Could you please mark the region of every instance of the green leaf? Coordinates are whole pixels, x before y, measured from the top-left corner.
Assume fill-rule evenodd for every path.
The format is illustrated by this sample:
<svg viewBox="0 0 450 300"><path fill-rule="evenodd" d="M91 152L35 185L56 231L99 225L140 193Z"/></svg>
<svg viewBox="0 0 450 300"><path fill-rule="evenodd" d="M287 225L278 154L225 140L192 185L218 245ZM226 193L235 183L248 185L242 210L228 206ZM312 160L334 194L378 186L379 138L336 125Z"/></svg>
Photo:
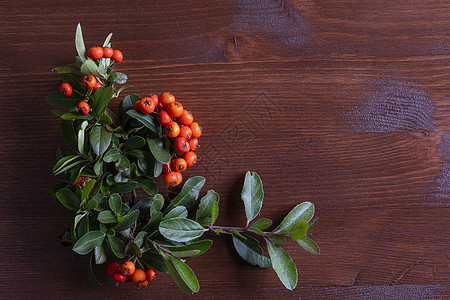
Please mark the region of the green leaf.
<svg viewBox="0 0 450 300"><path fill-rule="evenodd" d="M102 114L101 114L99 118L98 123L102 125L109 125L113 123L113 121L111 117L106 114L106 112Z"/></svg>
<svg viewBox="0 0 450 300"><path fill-rule="evenodd" d="M91 279L96 285L101 286L102 286L101 282L98 280L93 269L94 253L90 256L90 257L88 265L88 272Z"/></svg>
<svg viewBox="0 0 450 300"><path fill-rule="evenodd" d="M188 214L188 213L187 209L183 206L179 206L175 207L168 213L163 217L163 220L166 220L174 218L186 218Z"/></svg>
<svg viewBox="0 0 450 300"><path fill-rule="evenodd" d="M83 64L86 60L86 51L82 33L81 27L80 23L78 23L76 31L75 42L77 52L79 56L79 58Z"/></svg>
<svg viewBox="0 0 450 300"><path fill-rule="evenodd" d="M123 118L125 114L128 110L132 109L134 102L135 102L141 99L141 98L139 95L135 94L132 94L125 96L123 100L119 103L118 117L122 122L124 125Z"/></svg>
<svg viewBox="0 0 450 300"><path fill-rule="evenodd" d="M75 244L72 250L81 255L83 255L88 254L91 250L98 246L103 242L105 235L105 234L100 231L90 231L83 235Z"/></svg>
<svg viewBox="0 0 450 300"><path fill-rule="evenodd" d="M128 182L117 182L111 185L109 189L111 193L117 193L122 194L130 192L135 189L137 188L138 184L135 182L130 181Z"/></svg>
<svg viewBox="0 0 450 300"><path fill-rule="evenodd" d="M253 220L259 213L262 206L264 193L263 192L263 187L262 182L259 176L256 172L251 173L249 170L246 174L243 189L242 187L241 197L244 203L247 220L247 224Z"/></svg>
<svg viewBox="0 0 450 300"><path fill-rule="evenodd" d="M85 130L88 124L88 122L87 121L83 121L78 132L78 150L81 154L85 154Z"/></svg>
<svg viewBox="0 0 450 300"><path fill-rule="evenodd" d="M112 134L111 132L107 131L104 127L100 126L95 126L92 131L90 135L90 143L93 150L97 155L100 155L104 153L108 148L111 142Z"/></svg>
<svg viewBox="0 0 450 300"><path fill-rule="evenodd" d="M103 264L107 259L107 255L102 242L102 244L94 248L94 255L96 264Z"/></svg>
<svg viewBox="0 0 450 300"><path fill-rule="evenodd" d="M171 209L176 206L182 206L189 207L193 205L199 196L200 191L205 183L205 178L200 176L196 176L188 179L185 183L180 192L171 202L167 207L166 212L167 212Z"/></svg>
<svg viewBox="0 0 450 300"><path fill-rule="evenodd" d="M144 114L138 111L131 109L125 112L130 117L139 121L146 127L155 133L158 133L156 123L152 115L146 114Z"/></svg>
<svg viewBox="0 0 450 300"><path fill-rule="evenodd" d="M96 63L91 59L86 59L86 61L81 65L80 70L83 74L87 75L92 74L96 72L98 67Z"/></svg>
<svg viewBox="0 0 450 300"><path fill-rule="evenodd" d="M164 205L164 198L162 195L158 194L156 194L153 198L150 209L150 215L153 215L161 210Z"/></svg>
<svg viewBox="0 0 450 300"><path fill-rule="evenodd" d="M126 141L124 145L124 151L132 150L136 149L140 149L144 147L146 142L144 138L140 136L133 136Z"/></svg>
<svg viewBox="0 0 450 300"><path fill-rule="evenodd" d="M314 214L314 204L313 204L309 202L304 202L300 204L299 204L292 209L286 216L281 223L278 230L281 233L286 233L290 232L290 231L294 225L300 221L305 221L309 222L313 216Z"/></svg>
<svg viewBox="0 0 450 300"><path fill-rule="evenodd" d="M137 247L142 247L144 242L144 239L145 237L148 233L144 231L140 231L136 236L134 239L134 242L139 246Z"/></svg>
<svg viewBox="0 0 450 300"><path fill-rule="evenodd" d="M306 221L298 221L292 228L290 232L289 233L290 237L294 240L298 240L299 239L305 235L308 229L308 222Z"/></svg>
<svg viewBox="0 0 450 300"><path fill-rule="evenodd" d="M148 251L142 254L142 260L146 263L149 268L151 267L155 269L156 271L164 273L170 274L169 270L167 268L161 255Z"/></svg>
<svg viewBox="0 0 450 300"><path fill-rule="evenodd" d="M123 231L133 226L139 216L139 211L135 211L131 213L126 215L124 220L112 228L115 230L118 231Z"/></svg>
<svg viewBox="0 0 450 300"><path fill-rule="evenodd" d="M94 210L97 205L97 201L95 199L91 199L87 202L86 206L86 210L89 211Z"/></svg>
<svg viewBox="0 0 450 300"><path fill-rule="evenodd" d="M127 81L127 75L123 73L117 72L112 74L111 74L109 78L108 77L108 81L119 84L125 84Z"/></svg>
<svg viewBox="0 0 450 300"><path fill-rule="evenodd" d="M56 197L62 205L71 210L75 210L79 209L80 205L80 200L71 190L67 188L59 189L56 193Z"/></svg>
<svg viewBox="0 0 450 300"><path fill-rule="evenodd" d="M152 195L152 196L158 193L158 187L154 181L153 179L143 179L139 178L139 179L134 180L138 183L139 187L143 189L148 195Z"/></svg>
<svg viewBox="0 0 450 300"><path fill-rule="evenodd" d="M132 255L137 255L139 258L142 257L142 253L139 247L135 242L131 241L126 245L125 249L125 253L128 253Z"/></svg>
<svg viewBox="0 0 450 300"><path fill-rule="evenodd" d="M120 158L120 154L119 150L115 149L111 149L106 152L106 153L103 157L103 161L107 163L119 161L117 160Z"/></svg>
<svg viewBox="0 0 450 300"><path fill-rule="evenodd" d="M231 232L232 234L240 237L245 240L246 238L245 236L238 231L236 230L231 230Z"/></svg>
<svg viewBox="0 0 450 300"><path fill-rule="evenodd" d="M172 258L162 253L162 257L166 267L175 282L181 290L185 293L191 296L194 292L184 280L179 273L177 269L173 264L170 258Z"/></svg>
<svg viewBox="0 0 450 300"><path fill-rule="evenodd" d="M158 229L160 223L163 217L163 213L161 212L156 212L156 213L152 215L148 223L144 226L142 230L149 232L153 232L154 230Z"/></svg>
<svg viewBox="0 0 450 300"><path fill-rule="evenodd" d="M272 220L264 218L261 218L259 219L250 226L258 228L262 230L263 230L271 226L272 224Z"/></svg>
<svg viewBox="0 0 450 300"><path fill-rule="evenodd" d="M88 196L90 192L94 186L96 182L96 180L94 179L90 179L85 185L82 191L81 198L81 200L85 200Z"/></svg>
<svg viewBox="0 0 450 300"><path fill-rule="evenodd" d="M62 183L58 184L49 190L47 193L48 196L51 197L55 196L56 192L61 189L67 186L67 184L65 183Z"/></svg>
<svg viewBox="0 0 450 300"><path fill-rule="evenodd" d="M101 176L104 172L105 166L103 162L101 156L96 163L94 165L94 171L96 175Z"/></svg>
<svg viewBox="0 0 450 300"><path fill-rule="evenodd" d="M203 225L209 225L212 223L208 222L204 222L204 220L212 214L214 206L214 203L218 203L219 201L219 194L212 190L209 190L207 193L200 201L199 207L196 213L196 221Z"/></svg>
<svg viewBox="0 0 450 300"><path fill-rule="evenodd" d="M268 238L273 242L278 244L282 244L286 242L286 239L284 237L275 235L270 235Z"/></svg>
<svg viewBox="0 0 450 300"><path fill-rule="evenodd" d="M65 120L64 119L61 123L61 129L63 138L65 142L72 150L77 151L78 147L77 139L74 128L73 127L74 122Z"/></svg>
<svg viewBox="0 0 450 300"><path fill-rule="evenodd" d="M52 69L52 71L56 71L58 74L71 73L78 72L80 70L79 67L72 65L65 65L67 66L57 67Z"/></svg>
<svg viewBox="0 0 450 300"><path fill-rule="evenodd" d="M118 161L115 165L118 170L122 172L128 170L128 169L130 166L130 162L128 158L124 155L121 155Z"/></svg>
<svg viewBox="0 0 450 300"><path fill-rule="evenodd" d="M77 106L78 102L82 100L83 98L77 94L75 93L68 97L63 96L59 91L53 91L55 92L51 92L47 97L47 100L49 104L55 107L60 108L72 108Z"/></svg>
<svg viewBox="0 0 450 300"><path fill-rule="evenodd" d="M64 120L87 120L91 119L91 116L87 115L82 115L78 113L74 113L68 112L70 113L66 113L60 117Z"/></svg>
<svg viewBox="0 0 450 300"><path fill-rule="evenodd" d="M136 210L139 210L140 212L140 216L144 216L149 214L150 208L152 205L153 199L149 197L150 198L145 198L139 201L134 205L132 207L130 210L130 212L132 212Z"/></svg>
<svg viewBox="0 0 450 300"><path fill-rule="evenodd" d="M172 218L174 219L163 220L159 225L159 230L162 235L166 238L173 241L180 242L186 242L200 237L204 234L204 229L201 225L194 221L189 219L183 218Z"/></svg>
<svg viewBox="0 0 450 300"><path fill-rule="evenodd" d="M93 105L92 110L94 115L97 116L101 115L106 109L111 99L114 94L114 88L110 86L111 87L106 87L98 88L96 92L94 93L93 98Z"/></svg>
<svg viewBox="0 0 450 300"><path fill-rule="evenodd" d="M100 222L104 224L108 224L116 221L116 219L115 215L112 211L108 210L105 210L100 212L97 218L99 221Z"/></svg>
<svg viewBox="0 0 450 300"><path fill-rule="evenodd" d="M272 266L281 281L287 289L292 290L296 287L298 279L298 275L296 266L292 259L287 252L284 251L282 247L267 240L267 245L270 258L272 262Z"/></svg>
<svg viewBox="0 0 450 300"><path fill-rule="evenodd" d="M165 246L164 248L172 254L173 256L181 258L182 257L195 257L201 255L207 251L211 246L213 241L209 240L203 240L188 245L180 246Z"/></svg>
<svg viewBox="0 0 450 300"><path fill-rule="evenodd" d="M157 160L162 163L169 163L171 159L171 155L169 151L164 145L162 140L158 138L147 138L147 141L150 151L155 158ZM129 110L127 113L130 112Z"/></svg>
<svg viewBox="0 0 450 300"><path fill-rule="evenodd" d="M191 290L195 293L199 291L199 284L197 279L195 275L189 266L185 263L173 257L169 257L170 260L172 264L181 278L189 288Z"/></svg>
<svg viewBox="0 0 450 300"><path fill-rule="evenodd" d="M76 228L80 220L85 216L86 216L87 213L83 213L85 214L80 214L76 215L74 219L73 230L76 230Z"/></svg>
<svg viewBox="0 0 450 300"><path fill-rule="evenodd" d="M80 161L81 159L81 158L75 155L68 155L70 156L66 156L58 160L58 161L53 168L53 173L57 173L58 174L62 172L63 172L64 167L71 164L76 161Z"/></svg>
<svg viewBox="0 0 450 300"><path fill-rule="evenodd" d="M109 243L111 247L111 249L115 256L119 258L124 258L125 256L125 247L126 247L125 243L121 240L119 238L115 237L108 236L107 238Z"/></svg>
<svg viewBox="0 0 450 300"><path fill-rule="evenodd" d="M319 219L317 218L315 219L311 222L309 224L308 228L308 232L312 231L315 227L317 224Z"/></svg>
<svg viewBox="0 0 450 300"><path fill-rule="evenodd" d="M317 244L312 240L305 236L304 236L297 240L297 241L300 246L309 252L313 254L320 254L320 250Z"/></svg>
<svg viewBox="0 0 450 300"><path fill-rule="evenodd" d="M122 206L122 201L120 195L116 194L112 194L109 199L108 204L109 202L109 206L113 212L117 214L121 212Z"/></svg>
<svg viewBox="0 0 450 300"><path fill-rule="evenodd" d="M236 250L243 260L244 259L247 263L255 266L259 266L261 268L266 268L271 266L271 262L269 258L265 257L263 254L263 250L260 246L259 241L250 236L244 235L245 239L237 235L233 234L232 237L234 246Z"/></svg>
<svg viewBox="0 0 450 300"><path fill-rule="evenodd" d="M107 47L110 42L111 36L112 38L113 33L110 33L105 40L102 46L103 47Z"/></svg>

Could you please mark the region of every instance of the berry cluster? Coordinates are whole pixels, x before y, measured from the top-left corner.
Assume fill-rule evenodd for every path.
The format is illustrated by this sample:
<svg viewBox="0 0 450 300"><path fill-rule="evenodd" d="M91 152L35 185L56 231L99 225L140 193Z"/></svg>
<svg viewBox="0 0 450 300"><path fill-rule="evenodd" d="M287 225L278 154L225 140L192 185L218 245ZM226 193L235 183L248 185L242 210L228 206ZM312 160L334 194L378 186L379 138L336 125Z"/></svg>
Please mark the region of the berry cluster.
<svg viewBox="0 0 450 300"><path fill-rule="evenodd" d="M119 50L114 50L110 47L103 47L98 46L92 47L87 51L88 56L94 60L98 60L104 58L112 59L113 61L111 64L115 62L120 63L123 59L123 53ZM83 77L81 82L82 86L93 93L99 88L103 86L102 82L92 74L90 74ZM63 96L68 97L73 94L73 90L72 86L68 83L62 83L59 88L59 91ZM90 110L89 104L85 101L80 101L77 106L78 111L81 115L85 115L89 114Z"/></svg>
<svg viewBox="0 0 450 300"><path fill-rule="evenodd" d="M164 175L163 180L167 186L176 186L182 182L182 172L196 163L198 158L194 152L198 146L198 139L202 134L202 129L197 122L194 122L194 118L191 112L185 109L181 103L175 101L175 96L167 92L163 92L158 98L158 95L153 95L149 97L142 98L134 103L132 108L145 114L150 114L157 110L159 117L159 124L165 128L165 133L170 142L172 153L174 157L169 164L163 164L164 170Z"/></svg>
<svg viewBox="0 0 450 300"><path fill-rule="evenodd" d="M148 269L145 271L142 269L136 269L135 265L131 260L127 260L120 264L116 262L111 263L108 267L108 272L116 283L117 285L126 281L131 281L139 288L143 287L147 287L148 283L152 281L157 273L152 269Z"/></svg>

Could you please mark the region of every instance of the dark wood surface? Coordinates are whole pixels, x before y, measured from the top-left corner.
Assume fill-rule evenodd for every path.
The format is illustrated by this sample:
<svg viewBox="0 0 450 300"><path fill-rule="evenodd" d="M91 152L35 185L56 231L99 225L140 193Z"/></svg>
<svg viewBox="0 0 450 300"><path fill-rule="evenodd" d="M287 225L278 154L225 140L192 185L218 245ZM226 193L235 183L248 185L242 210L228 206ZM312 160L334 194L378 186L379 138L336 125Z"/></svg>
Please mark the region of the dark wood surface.
<svg viewBox="0 0 450 300"><path fill-rule="evenodd" d="M5 299L121 298L185 298L168 275L160 275L149 289L138 291L128 285L115 288L102 267L96 269L105 286L96 288L88 278L85 258L73 263L68 249L60 247L56 237L69 225L73 216L46 196L46 191L59 181L51 174L56 148L63 146L58 119L51 114L45 96L58 87L60 76L51 72L51 68L73 62L75 26L81 21L87 45L100 44L109 32L113 32L113 46L122 50L126 59L115 68L129 75L130 91L143 95L153 92L172 91L193 113L204 129L199 152L203 160L187 174L206 176L207 182L204 190L213 189L221 194L219 225L240 225L244 223L244 213L239 190L246 170L257 171L264 182L265 196L262 215L278 221L296 204L303 201L314 201L319 224L312 235L321 248L321 256L310 255L293 242L285 245L299 268L299 287L292 292L285 290L274 272L248 266L237 256L228 237L211 237L216 244L204 256L188 260L200 282L201 290L194 298L217 299L345 298L350 299L439 299L448 297L449 272L450 110L450 4L444 0L378 1L311 0L297 1L248 0L162 1L97 1L93 4L85 1L1 1L0 24L0 156L0 262L0 293Z"/></svg>

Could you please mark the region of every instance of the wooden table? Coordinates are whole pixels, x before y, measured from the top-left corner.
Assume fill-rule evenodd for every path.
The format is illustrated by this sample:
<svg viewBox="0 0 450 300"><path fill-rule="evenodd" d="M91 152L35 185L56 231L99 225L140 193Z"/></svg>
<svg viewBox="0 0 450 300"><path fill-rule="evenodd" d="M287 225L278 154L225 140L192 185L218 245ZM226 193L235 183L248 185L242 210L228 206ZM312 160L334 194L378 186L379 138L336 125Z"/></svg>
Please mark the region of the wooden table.
<svg viewBox="0 0 450 300"><path fill-rule="evenodd" d="M321 248L321 256L310 255L292 241L286 245L299 269L299 286L292 292L285 290L274 272L246 265L235 253L229 237L211 237L215 244L204 256L188 260L200 282L201 290L196 299L312 299L335 298L358 299L436 299L449 297L449 281L450 101L449 71L450 63L450 4L446 1L429 0L369 1L317 0L295 1L252 0L161 1L96 1L94 5L87 1L46 1L2 1L0 17L0 109L1 162L0 251L1 255L0 290L3 299L62 299L185 298L168 275L160 274L149 289L138 291L128 285L115 287L102 266L96 269L105 286L97 288L88 278L85 258L73 263L69 249L60 247L56 237L70 224L73 216L46 196L46 191L59 181L51 173L56 149L63 146L58 118L51 114L45 96L58 87L60 78L51 68L73 62L75 26L81 21L87 46L99 45L109 32L113 32L112 46L123 51L125 59L116 69L127 74L133 87L127 91L144 95L154 92L171 91L192 110L204 129L199 152L203 160L187 174L207 177L204 192L213 189L221 194L219 225L244 225L244 212L239 192L246 170L257 171L264 183L265 198L261 215L279 221L294 205L303 201L314 201L319 222L312 235Z"/></svg>

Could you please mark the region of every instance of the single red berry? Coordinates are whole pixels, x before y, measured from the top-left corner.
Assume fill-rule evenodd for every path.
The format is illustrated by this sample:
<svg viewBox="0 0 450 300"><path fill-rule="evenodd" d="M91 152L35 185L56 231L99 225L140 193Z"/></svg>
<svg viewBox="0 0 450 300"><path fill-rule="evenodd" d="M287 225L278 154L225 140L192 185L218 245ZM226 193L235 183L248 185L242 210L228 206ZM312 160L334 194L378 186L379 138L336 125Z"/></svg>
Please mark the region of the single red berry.
<svg viewBox="0 0 450 300"><path fill-rule="evenodd" d="M174 160L172 164L175 171L180 172L182 172L186 170L187 166L187 162L182 158L178 158Z"/></svg>
<svg viewBox="0 0 450 300"><path fill-rule="evenodd" d="M123 262L120 267L121 272L125 275L132 275L135 271L135 266L133 262L128 260L127 260Z"/></svg>
<svg viewBox="0 0 450 300"><path fill-rule="evenodd" d="M178 117L178 121L182 124L188 126L193 122L193 116L190 111L184 110L180 116Z"/></svg>
<svg viewBox="0 0 450 300"><path fill-rule="evenodd" d="M150 98L154 101L155 107L155 108L159 106L160 102L159 104L159 99L158 95L154 94L149 97Z"/></svg>
<svg viewBox="0 0 450 300"><path fill-rule="evenodd" d="M122 283L126 281L127 276L123 274L122 273L120 270L116 270L118 271L115 271L112 275L113 280L117 282L117 284Z"/></svg>
<svg viewBox="0 0 450 300"><path fill-rule="evenodd" d="M178 172L171 171L164 175L163 179L166 185L169 186L174 187L176 184L177 186L178 178L177 174Z"/></svg>
<svg viewBox="0 0 450 300"><path fill-rule="evenodd" d="M181 116L184 110L182 104L178 102L174 102L169 104L168 104L166 109L171 116L177 118Z"/></svg>
<svg viewBox="0 0 450 300"><path fill-rule="evenodd" d="M113 55L113 49L110 47L102 47L103 51L103 57L106 58L111 58Z"/></svg>
<svg viewBox="0 0 450 300"><path fill-rule="evenodd" d="M159 124L163 125L164 126L171 122L171 117L168 113L167 111L163 110L162 109L159 113Z"/></svg>
<svg viewBox="0 0 450 300"><path fill-rule="evenodd" d="M68 97L72 95L73 91L73 90L72 86L68 83L62 83L59 88L59 91L63 96Z"/></svg>
<svg viewBox="0 0 450 300"><path fill-rule="evenodd" d="M133 107L134 110L140 111L140 101L142 100L138 100L134 102Z"/></svg>
<svg viewBox="0 0 450 300"><path fill-rule="evenodd" d="M188 142L190 146L191 151L195 151L198 146L198 139L196 138L192 138L188 140Z"/></svg>
<svg viewBox="0 0 450 300"><path fill-rule="evenodd" d="M114 262L109 265L107 271L108 269L108 273L112 276L114 272L118 271L120 266L120 264L116 262Z"/></svg>
<svg viewBox="0 0 450 300"><path fill-rule="evenodd" d="M190 151L190 149L189 142L188 144L186 138L182 137L178 137L175 141L174 144L175 150L179 153L185 153L189 151Z"/></svg>
<svg viewBox="0 0 450 300"><path fill-rule="evenodd" d="M90 107L88 103L83 101L80 101L77 106L77 108L79 112L81 115L85 115L89 114L90 110Z"/></svg>
<svg viewBox="0 0 450 300"><path fill-rule="evenodd" d="M95 77L96 76L90 75L85 75L82 80L82 84L85 88L90 89L94 87L97 81Z"/></svg>
<svg viewBox="0 0 450 300"><path fill-rule="evenodd" d="M186 161L187 165L188 168L193 166L197 161L198 160L197 155L193 152L191 151L184 154L183 157Z"/></svg>
<svg viewBox="0 0 450 300"><path fill-rule="evenodd" d="M103 52L103 48L101 47L92 47L88 49L88 56L94 60L96 60L102 58L104 54Z"/></svg>
<svg viewBox="0 0 450 300"><path fill-rule="evenodd" d="M162 103L163 107L165 107L169 105L170 103L174 103L175 101L175 96L168 92L165 92L161 94L159 98L160 98L160 103Z"/></svg>
<svg viewBox="0 0 450 300"><path fill-rule="evenodd" d="M145 273L146 273L146 280L149 282L151 282L154 278L156 276L156 272L152 269L148 269Z"/></svg>
<svg viewBox="0 0 450 300"><path fill-rule="evenodd" d="M116 63L120 63L123 59L123 55L121 51L119 50L114 50L113 53L112 59L114 59Z"/></svg>
<svg viewBox="0 0 450 300"><path fill-rule="evenodd" d="M150 114L154 111L155 107L155 103L154 102L151 98L147 97L142 99L141 100L139 106L141 112L146 114Z"/></svg>
<svg viewBox="0 0 450 300"><path fill-rule="evenodd" d="M98 88L102 87L102 84L98 81L97 81L93 88L91 89L93 89L93 93L95 93L95 92Z"/></svg>
<svg viewBox="0 0 450 300"><path fill-rule="evenodd" d="M192 135L192 131L189 126L185 126L181 125L180 128L180 132L179 136L182 137L187 138L185 139L190 139ZM182 126L184 127L181 127Z"/></svg>
<svg viewBox="0 0 450 300"><path fill-rule="evenodd" d="M180 127L179 126L177 123L172 121L173 122L169 122L165 127L165 131L166 135L170 138L175 138L179 135L180 131Z"/></svg>

